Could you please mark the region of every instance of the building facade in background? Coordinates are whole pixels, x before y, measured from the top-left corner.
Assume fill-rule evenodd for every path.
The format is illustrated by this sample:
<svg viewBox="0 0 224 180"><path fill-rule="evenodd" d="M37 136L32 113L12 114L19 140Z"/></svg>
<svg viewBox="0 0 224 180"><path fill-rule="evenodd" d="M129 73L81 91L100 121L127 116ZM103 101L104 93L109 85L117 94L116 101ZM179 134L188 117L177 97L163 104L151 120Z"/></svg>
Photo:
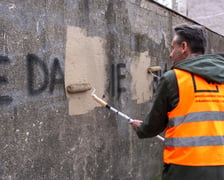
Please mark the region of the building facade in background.
<svg viewBox="0 0 224 180"><path fill-rule="evenodd" d="M174 10L183 15L186 16L202 25L203 25L215 32L219 34L224 35L224 11L223 13L224 5L223 0L212 0L214 1L206 0L196 0L198 1L192 0L154 0L157 2L169 8Z"/></svg>

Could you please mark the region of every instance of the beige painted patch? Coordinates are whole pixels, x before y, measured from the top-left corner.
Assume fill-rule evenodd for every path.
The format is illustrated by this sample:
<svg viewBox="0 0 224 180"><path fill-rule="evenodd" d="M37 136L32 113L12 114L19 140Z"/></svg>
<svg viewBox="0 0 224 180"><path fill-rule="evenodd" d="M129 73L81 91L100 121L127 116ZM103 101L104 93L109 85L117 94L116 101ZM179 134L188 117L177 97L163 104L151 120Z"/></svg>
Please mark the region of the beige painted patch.
<svg viewBox="0 0 224 180"><path fill-rule="evenodd" d="M143 52L145 53L141 53L139 57L137 57L132 61L130 69L132 77L131 86L132 98L133 100L137 100L137 104L143 103L151 99L152 95L152 91L150 86L153 80L152 75L147 72L147 68L149 67L151 63L151 59L149 55L148 57L148 52Z"/></svg>
<svg viewBox="0 0 224 180"><path fill-rule="evenodd" d="M88 37L86 31L78 27L68 26L67 29L66 56L65 54L65 88L67 89L68 86L73 84L83 86L83 84L89 84L96 89L96 93L98 97L102 97L104 93L106 77L105 67L106 61L106 57L104 47L105 40L98 37ZM69 104L69 115L73 115L84 114L91 110L95 107L100 105L95 102L91 96L92 89L87 91L76 93L68 93L66 90L66 94L68 98Z"/></svg>

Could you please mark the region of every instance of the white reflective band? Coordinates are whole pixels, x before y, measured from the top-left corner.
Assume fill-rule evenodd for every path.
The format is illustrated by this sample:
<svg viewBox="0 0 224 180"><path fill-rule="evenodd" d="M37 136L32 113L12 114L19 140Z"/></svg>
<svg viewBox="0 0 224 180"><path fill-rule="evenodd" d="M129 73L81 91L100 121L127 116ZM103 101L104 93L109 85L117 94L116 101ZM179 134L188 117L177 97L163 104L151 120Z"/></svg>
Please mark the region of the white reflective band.
<svg viewBox="0 0 224 180"><path fill-rule="evenodd" d="M217 112L219 111L214 112L208 111L210 112L202 112L190 113L184 116L181 116L169 119L169 122L168 127L172 127L177 126L183 123L193 122L206 121L224 121L224 112Z"/></svg>
<svg viewBox="0 0 224 180"><path fill-rule="evenodd" d="M187 147L204 146L215 146L224 145L224 136L201 136L199 137L191 137L173 138L166 138L165 141L165 147Z"/></svg>
<svg viewBox="0 0 224 180"><path fill-rule="evenodd" d="M114 112L123 117L129 121L133 121L132 120L130 117L123 113L112 107L110 107L110 110L114 111Z"/></svg>

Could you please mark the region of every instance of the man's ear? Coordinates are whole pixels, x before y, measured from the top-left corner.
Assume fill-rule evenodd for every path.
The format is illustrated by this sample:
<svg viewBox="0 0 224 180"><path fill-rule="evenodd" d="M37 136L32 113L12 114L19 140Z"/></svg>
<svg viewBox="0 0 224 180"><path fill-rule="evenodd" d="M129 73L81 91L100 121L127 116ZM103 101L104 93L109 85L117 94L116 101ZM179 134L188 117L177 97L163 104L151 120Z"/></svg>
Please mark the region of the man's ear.
<svg viewBox="0 0 224 180"><path fill-rule="evenodd" d="M188 48L188 45L186 41L183 41L181 44L182 51L183 53L187 52Z"/></svg>

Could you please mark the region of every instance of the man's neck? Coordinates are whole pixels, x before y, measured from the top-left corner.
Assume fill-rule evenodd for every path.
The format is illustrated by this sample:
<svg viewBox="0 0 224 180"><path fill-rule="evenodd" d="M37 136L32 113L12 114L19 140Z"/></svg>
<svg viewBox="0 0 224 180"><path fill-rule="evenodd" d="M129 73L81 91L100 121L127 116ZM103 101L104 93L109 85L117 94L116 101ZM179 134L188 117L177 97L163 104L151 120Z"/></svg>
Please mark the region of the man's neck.
<svg viewBox="0 0 224 180"><path fill-rule="evenodd" d="M185 58L187 59L195 57L200 55L204 55L200 53L191 53Z"/></svg>

